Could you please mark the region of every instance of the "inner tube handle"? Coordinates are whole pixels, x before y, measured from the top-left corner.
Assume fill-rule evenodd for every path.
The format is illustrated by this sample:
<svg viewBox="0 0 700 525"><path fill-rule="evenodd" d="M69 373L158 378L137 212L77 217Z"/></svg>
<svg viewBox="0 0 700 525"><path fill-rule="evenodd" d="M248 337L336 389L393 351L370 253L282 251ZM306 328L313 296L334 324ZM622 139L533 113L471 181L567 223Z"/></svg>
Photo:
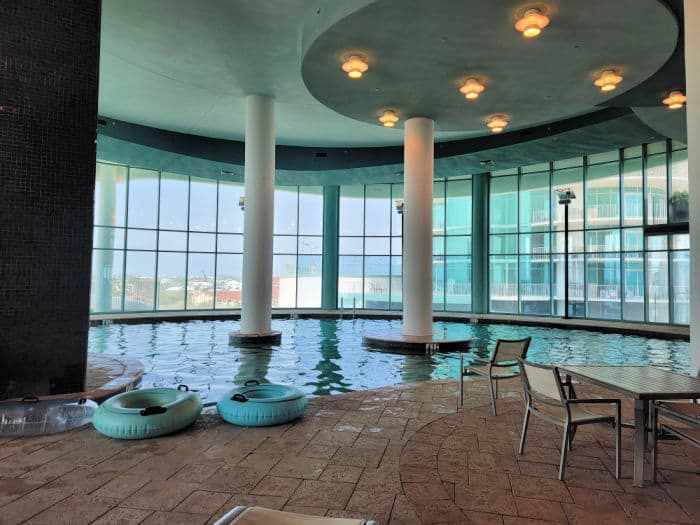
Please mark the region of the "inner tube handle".
<svg viewBox="0 0 700 525"><path fill-rule="evenodd" d="M243 403L243 402L247 402L248 400L243 394L237 393L231 397L231 400Z"/></svg>
<svg viewBox="0 0 700 525"><path fill-rule="evenodd" d="M188 386L184 384L179 384L181 385L178 385L177 389L180 391L188 392L189 391L189 387Z"/></svg>
<svg viewBox="0 0 700 525"><path fill-rule="evenodd" d="M247 380L244 385L245 386L255 385L259 385L260 383L256 380Z"/></svg>
<svg viewBox="0 0 700 525"><path fill-rule="evenodd" d="M24 396L21 401L24 403L24 402L28 403L30 402L34 403L39 402L39 398L36 396Z"/></svg>
<svg viewBox="0 0 700 525"><path fill-rule="evenodd" d="M142 409L140 412L140 416L147 416L161 414L167 412L167 408L166 408L162 406L153 406Z"/></svg>

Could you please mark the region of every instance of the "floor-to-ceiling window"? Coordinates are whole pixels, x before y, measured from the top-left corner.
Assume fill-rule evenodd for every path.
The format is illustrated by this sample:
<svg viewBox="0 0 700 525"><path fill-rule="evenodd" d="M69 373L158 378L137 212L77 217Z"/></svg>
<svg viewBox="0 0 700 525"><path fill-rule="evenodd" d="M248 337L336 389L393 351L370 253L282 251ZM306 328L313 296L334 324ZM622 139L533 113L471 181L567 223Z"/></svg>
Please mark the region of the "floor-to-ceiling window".
<svg viewBox="0 0 700 525"><path fill-rule="evenodd" d="M241 307L244 187L240 183L155 171L98 162L96 171L95 216L91 311L98 312L226 309ZM272 306L277 307L306 307L317 308L321 306L321 251L323 228L323 193L320 187L294 187L275 188L275 207Z"/></svg>
<svg viewBox="0 0 700 525"><path fill-rule="evenodd" d="M492 313L564 316L565 285L569 287L569 316L602 319L688 324L688 234L665 231L666 224L687 222L687 153L684 145L667 141L627 149L492 173L490 181L489 225L489 308ZM575 195L568 208L568 284L565 280L565 207L558 202L557 190L570 189Z"/></svg>

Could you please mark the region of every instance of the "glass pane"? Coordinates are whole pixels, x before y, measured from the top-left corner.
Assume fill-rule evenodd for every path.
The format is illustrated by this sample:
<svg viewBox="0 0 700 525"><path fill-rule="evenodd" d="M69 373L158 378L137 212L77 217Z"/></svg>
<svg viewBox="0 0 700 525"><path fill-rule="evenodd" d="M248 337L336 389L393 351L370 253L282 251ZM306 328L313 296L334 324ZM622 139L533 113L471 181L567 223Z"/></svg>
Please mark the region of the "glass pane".
<svg viewBox="0 0 700 525"><path fill-rule="evenodd" d="M217 211L217 186L216 181L192 177L190 185L190 206L189 231L211 232L215 232L217 221L216 215ZM188 296L188 305L190 300Z"/></svg>
<svg viewBox="0 0 700 525"><path fill-rule="evenodd" d="M397 200L403 203L404 196L403 189L403 184L392 184L392 210L391 221L392 219L391 231L393 236L398 236L402 235L402 216L397 209Z"/></svg>
<svg viewBox="0 0 700 525"><path fill-rule="evenodd" d="M355 255L355 254L359 255L363 254L363 237L339 237L339 253L342 254Z"/></svg>
<svg viewBox="0 0 700 525"><path fill-rule="evenodd" d="M340 190L339 205L339 235L355 235L360 236L364 234L364 186L341 186Z"/></svg>
<svg viewBox="0 0 700 525"><path fill-rule="evenodd" d="M243 184L221 181L220 180L218 192L218 231L230 233L243 233L244 214L239 205L240 198L244 196L244 188Z"/></svg>
<svg viewBox="0 0 700 525"><path fill-rule="evenodd" d="M550 230L550 198L552 194L549 184L549 172L532 174L521 177L520 198L520 231L529 231Z"/></svg>
<svg viewBox="0 0 700 525"><path fill-rule="evenodd" d="M587 317L593 318L616 319L621 319L620 284L620 256L616 253L610 254L605 253L601 254L588 255L586 259L587 285Z"/></svg>
<svg viewBox="0 0 700 525"><path fill-rule="evenodd" d="M215 258L215 254L188 253L187 286L187 309L212 309L214 304L214 290Z"/></svg>
<svg viewBox="0 0 700 525"><path fill-rule="evenodd" d="M646 237L647 245L647 250L652 251L659 251L661 250L666 251L668 248L668 236L664 234L662 235L649 235Z"/></svg>
<svg viewBox="0 0 700 525"><path fill-rule="evenodd" d="M569 294L568 311L570 317L585 317L584 286L584 255L570 255L568 259L569 276L568 277L568 290ZM552 280L554 305L554 315L563 316L565 311L565 255L555 255L553 258Z"/></svg>
<svg viewBox="0 0 700 525"><path fill-rule="evenodd" d="M549 315L551 310L550 303L550 260L548 255L538 255L534 256L520 256L519 278L520 298L520 313L528 315Z"/></svg>
<svg viewBox="0 0 700 525"><path fill-rule="evenodd" d="M671 296L673 301L673 323L678 324L689 324L690 317L689 314L689 279L690 273L689 256L689 252L685 251L671 252L673 284Z"/></svg>
<svg viewBox="0 0 700 525"><path fill-rule="evenodd" d="M217 256L216 298L216 308L228 309L233 308L240 308L241 302L242 260L242 255L238 254L223 254Z"/></svg>
<svg viewBox="0 0 700 525"><path fill-rule="evenodd" d="M322 257L318 255L300 255L298 258L297 283L297 307L302 308L320 308L322 295Z"/></svg>
<svg viewBox="0 0 700 525"><path fill-rule="evenodd" d="M576 232L569 232L568 240L569 244L568 249L569 253L582 253L584 250L584 231L578 231ZM552 243L553 243L552 250L556 253L565 253L565 232L558 232L553 234Z"/></svg>
<svg viewBox="0 0 700 525"><path fill-rule="evenodd" d="M352 308L354 301L358 308L362 306L363 288L363 283L362 279L363 273L363 256L340 256L338 266L339 277L338 280L338 306L347 309Z"/></svg>
<svg viewBox="0 0 700 525"><path fill-rule="evenodd" d="M319 186L311 186L307 187L301 187L299 191L299 235L323 235L323 210L324 204L323 187Z"/></svg>
<svg viewBox="0 0 700 525"><path fill-rule="evenodd" d="M183 310L185 306L186 270L186 253L160 253L158 256L158 283L157 310Z"/></svg>
<svg viewBox="0 0 700 525"><path fill-rule="evenodd" d="M365 189L365 235L370 236L388 236L390 231L390 219L392 211L391 193L391 187L387 184L379 185L367 185Z"/></svg>
<svg viewBox="0 0 700 525"><path fill-rule="evenodd" d="M619 157L619 152L620 151L616 150L611 151L589 155L587 158L588 164L591 165L609 162L614 161L618 161Z"/></svg>
<svg viewBox="0 0 700 525"><path fill-rule="evenodd" d="M472 220L472 179L466 180L453 180L447 181L446 194L446 233L449 235L467 235L471 234Z"/></svg>
<svg viewBox="0 0 700 525"><path fill-rule="evenodd" d="M576 157L574 158L561 160L553 162L553 168L556 170L562 169L583 166L583 157Z"/></svg>
<svg viewBox="0 0 700 525"><path fill-rule="evenodd" d="M401 256L403 254L402 249L402 237L392 237L391 240L391 254L393 255L397 255Z"/></svg>
<svg viewBox="0 0 700 525"><path fill-rule="evenodd" d="M641 252L624 254L624 263L623 274L624 288L623 319L629 321L644 321L644 268L643 255Z"/></svg>
<svg viewBox="0 0 700 525"><path fill-rule="evenodd" d="M126 252L126 274L124 311L145 311L152 310L154 305L155 271L155 266L156 256L155 252Z"/></svg>
<svg viewBox="0 0 700 525"><path fill-rule="evenodd" d="M116 249L124 249L124 241L125 231L121 228L115 228L99 227L95 226L93 230L93 248Z"/></svg>
<svg viewBox="0 0 700 525"><path fill-rule="evenodd" d="M471 282L472 268L471 257L467 256L449 256L445 258L446 267L445 284L445 309L451 311L462 311L466 312L471 311L472 307L471 295L472 293Z"/></svg>
<svg viewBox="0 0 700 525"><path fill-rule="evenodd" d="M687 150L673 151L672 158L672 174L671 215L670 220L673 222L688 222L689 218L688 168L687 155Z"/></svg>
<svg viewBox="0 0 700 525"><path fill-rule="evenodd" d="M490 243L490 254L514 254L518 253L518 235L491 235L489 239Z"/></svg>
<svg viewBox="0 0 700 525"><path fill-rule="evenodd" d="M365 257L364 282L364 308L373 309L389 309L389 304L390 258L387 256L369 256Z"/></svg>
<svg viewBox="0 0 700 525"><path fill-rule="evenodd" d="M435 255L444 255L445 251L445 237L441 236L432 237L432 253Z"/></svg>
<svg viewBox="0 0 700 525"><path fill-rule="evenodd" d="M127 248L137 250L152 250L156 249L157 230L145 230L129 229L127 233Z"/></svg>
<svg viewBox="0 0 700 525"><path fill-rule="evenodd" d="M196 251L201 252L215 252L216 243L216 234L193 233L189 233L189 251L194 252Z"/></svg>
<svg viewBox="0 0 700 525"><path fill-rule="evenodd" d="M169 230L187 230L187 216L189 185L189 178L186 176L166 173L162 173L161 177L160 196L160 207L159 228Z"/></svg>
<svg viewBox="0 0 700 525"><path fill-rule="evenodd" d="M643 244L643 230L640 228L635 228L631 229L623 229L624 243L623 247L625 251L640 251L644 249Z"/></svg>
<svg viewBox="0 0 700 525"><path fill-rule="evenodd" d="M296 292L297 288L296 275L296 270L297 260L296 255L273 255L273 262L272 293L272 308L294 308L296 305Z"/></svg>
<svg viewBox="0 0 700 525"><path fill-rule="evenodd" d="M524 174L539 172L549 172L549 162L545 162L541 163L522 167L521 172Z"/></svg>
<svg viewBox="0 0 700 525"><path fill-rule="evenodd" d="M497 233L517 232L518 222L517 181L517 176L507 176L503 177L491 178L490 183L490 206L489 210L490 226L490 233Z"/></svg>
<svg viewBox="0 0 700 525"><path fill-rule="evenodd" d="M647 253L647 280L646 278L647 288L648 320L652 322L669 323L669 317L668 252L651 252Z"/></svg>
<svg viewBox="0 0 700 525"><path fill-rule="evenodd" d="M365 237L365 254L370 255L388 255L390 252L390 241L388 237Z"/></svg>
<svg viewBox="0 0 700 525"><path fill-rule="evenodd" d="M91 312L112 312L121 310L122 289L123 251L105 250L93 250L91 291L90 306Z"/></svg>
<svg viewBox="0 0 700 525"><path fill-rule="evenodd" d="M666 141L664 140L653 143L647 144L647 155L651 155L659 153L665 153L667 148Z"/></svg>
<svg viewBox="0 0 700 525"><path fill-rule="evenodd" d="M132 168L129 170L128 211L128 223L129 227L142 228L156 228L158 219L158 172L147 170Z"/></svg>
<svg viewBox="0 0 700 525"><path fill-rule="evenodd" d="M187 251L187 232L178 232L160 231L158 240L159 246L159 250L172 251Z"/></svg>
<svg viewBox="0 0 700 525"><path fill-rule="evenodd" d="M116 226L125 227L126 180L127 174L127 168L124 166L97 163L96 170L94 221L95 225Z"/></svg>
<svg viewBox="0 0 700 525"><path fill-rule="evenodd" d="M552 176L552 188L553 192L552 205L552 229L557 230L564 230L565 206L559 204L555 193L557 189L561 189L568 188L574 192L575 197L569 205L569 229L574 230L583 229L583 167L555 170Z"/></svg>
<svg viewBox="0 0 700 525"><path fill-rule="evenodd" d="M520 253L527 254L548 254L550 250L549 247L549 233L536 233L532 234L520 234Z"/></svg>
<svg viewBox="0 0 700 525"><path fill-rule="evenodd" d="M323 237L313 237L309 236L303 237L300 236L298 242L298 253L303 254L322 254L323 248Z"/></svg>
<svg viewBox="0 0 700 525"><path fill-rule="evenodd" d="M490 282L489 289L490 304L489 311L496 313L517 313L518 309L518 256L489 256L489 278Z"/></svg>
<svg viewBox="0 0 700 525"><path fill-rule="evenodd" d="M397 310L402 308L402 257L391 257L391 310Z"/></svg>
<svg viewBox="0 0 700 525"><path fill-rule="evenodd" d="M298 194L297 187L284 187L280 186L275 188L274 205L274 233L277 235L296 235L298 232L297 226L298 212Z"/></svg>
<svg viewBox="0 0 700 525"><path fill-rule="evenodd" d="M586 252L620 252L620 230L616 229L612 230L586 231Z"/></svg>
<svg viewBox="0 0 700 525"><path fill-rule="evenodd" d="M627 159L641 157L643 153L642 146L640 145L641 146L637 146L629 147L624 149L624 158Z"/></svg>
<svg viewBox="0 0 700 525"><path fill-rule="evenodd" d="M664 154L647 157L647 224L659 224L667 222L667 181L666 158Z"/></svg>
<svg viewBox="0 0 700 525"><path fill-rule="evenodd" d="M280 254L297 254L297 237L293 236L285 236L275 235L273 239L273 253Z"/></svg>
<svg viewBox="0 0 700 525"><path fill-rule="evenodd" d="M672 250L685 250L689 249L689 234L677 234L671 236L672 242Z"/></svg>
<svg viewBox="0 0 700 525"><path fill-rule="evenodd" d="M643 183L642 158L624 161L624 174L623 178L624 184L623 207L624 225L641 225L643 222Z"/></svg>
<svg viewBox="0 0 700 525"><path fill-rule="evenodd" d="M445 182L433 182L433 235L445 235Z"/></svg>
<svg viewBox="0 0 700 525"><path fill-rule="evenodd" d="M471 253L471 236L449 236L445 238L446 240L446 255L463 255Z"/></svg>
<svg viewBox="0 0 700 525"><path fill-rule="evenodd" d="M223 234L218 235L217 248L217 252L242 253L243 249L243 235Z"/></svg>
<svg viewBox="0 0 700 525"><path fill-rule="evenodd" d="M445 256L434 256L433 259L432 276L433 274L432 282L433 294L433 310L440 311L444 310L445 288Z"/></svg>
<svg viewBox="0 0 700 525"><path fill-rule="evenodd" d="M620 225L620 186L619 163L615 163L601 164L588 167L586 186L586 228L602 228Z"/></svg>

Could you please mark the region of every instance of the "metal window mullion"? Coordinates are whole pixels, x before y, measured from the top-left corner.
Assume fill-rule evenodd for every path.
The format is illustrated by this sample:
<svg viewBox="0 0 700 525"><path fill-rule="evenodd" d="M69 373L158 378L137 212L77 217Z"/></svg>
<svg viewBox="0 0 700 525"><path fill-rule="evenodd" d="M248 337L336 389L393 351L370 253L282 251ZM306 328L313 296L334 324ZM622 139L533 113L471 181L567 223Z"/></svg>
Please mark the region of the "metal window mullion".
<svg viewBox="0 0 700 525"><path fill-rule="evenodd" d="M299 232L300 228L300 188L298 185L296 188L296 207L297 215L296 242L296 250L295 285L295 300L294 302L295 308L298 308L299 279L299 259L300 255L299 252L300 236Z"/></svg>
<svg viewBox="0 0 700 525"><path fill-rule="evenodd" d="M667 292L669 324L673 324L674 316L674 303L672 300L673 295L672 291L673 287L672 284L673 272L672 274L671 239L672 235L668 233L667 238L666 260L667 258ZM672 195L672 143L671 139L666 139L666 166L667 188L667 224L671 222L670 214L671 210L670 204Z"/></svg>
<svg viewBox="0 0 700 525"><path fill-rule="evenodd" d="M122 271L122 282L121 305L121 311L125 313L126 277L126 268L128 253L127 246L128 248L129 214L129 204L130 182L130 167L126 165L126 181L125 204L125 229L123 250Z"/></svg>
<svg viewBox="0 0 700 525"><path fill-rule="evenodd" d="M189 246L191 210L191 176L187 176L187 186L188 190L187 201L187 220L186 241L185 275L184 300L183 309L188 311L188 294L189 272L189 254L190 256Z"/></svg>
<svg viewBox="0 0 700 525"><path fill-rule="evenodd" d="M517 171L516 186L516 248L515 252L516 266L516 278L517 300L517 305L516 310L517 314L521 314L521 301L520 278L520 231L521 227L520 222L520 193L522 173L522 168L518 167Z"/></svg>
<svg viewBox="0 0 700 525"><path fill-rule="evenodd" d="M217 299L217 284L218 262L218 230L219 208L219 199L220 183L220 179L217 178L216 183L216 198L215 221L214 234L215 238L214 259L214 273L213 300L212 309L216 311Z"/></svg>
<svg viewBox="0 0 700 525"><path fill-rule="evenodd" d="M159 268L159 259L160 255L159 248L160 220L160 210L161 188L161 171L158 171L158 186L156 208L157 215L156 220L156 227L155 268L154 291L153 311L158 311L158 307L159 283L159 276L158 272Z"/></svg>
<svg viewBox="0 0 700 525"><path fill-rule="evenodd" d="M582 176L583 196L582 194L583 202L582 206L583 214L583 228L582 232L583 240L583 284L584 318L589 318L588 311L588 261L587 238L587 210L586 206L587 196L588 159L589 158L585 154L583 157Z"/></svg>
<svg viewBox="0 0 700 525"><path fill-rule="evenodd" d="M618 193L619 204L618 209L618 221L619 243L619 276L618 274L620 285L620 320L624 320L625 299L624 258L624 250L626 247L624 244L623 230L624 219L622 211L623 191L623 177L624 155L623 149L621 147L618 151L618 178L619 182Z"/></svg>
<svg viewBox="0 0 700 525"><path fill-rule="evenodd" d="M442 293L443 299L443 311L447 311L447 300L446 302L447 291L446 287L447 281L447 231L447 184L448 182L446 178L443 181L443 289Z"/></svg>
<svg viewBox="0 0 700 525"><path fill-rule="evenodd" d="M644 292L643 305L643 318L645 322L649 322L649 289L647 279L647 235L643 228L647 225L648 219L647 213L648 209L647 198L648 198L647 149L647 144L642 144L642 175L643 205L642 209L643 217L642 223L643 239L642 254L643 274Z"/></svg>
<svg viewBox="0 0 700 525"><path fill-rule="evenodd" d="M362 296L361 294L362 307L364 310L365 306L365 285L366 243L366 201L367 185L363 185L363 189L362 208L363 206L362 215L363 220L362 229L362 239L363 243L362 256Z"/></svg>

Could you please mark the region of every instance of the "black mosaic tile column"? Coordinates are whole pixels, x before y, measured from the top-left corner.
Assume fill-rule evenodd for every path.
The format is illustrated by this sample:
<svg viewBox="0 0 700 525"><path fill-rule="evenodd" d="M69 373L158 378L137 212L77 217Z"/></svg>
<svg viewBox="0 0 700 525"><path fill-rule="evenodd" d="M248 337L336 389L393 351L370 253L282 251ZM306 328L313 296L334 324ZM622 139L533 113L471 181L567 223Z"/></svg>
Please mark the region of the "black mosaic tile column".
<svg viewBox="0 0 700 525"><path fill-rule="evenodd" d="M0 399L26 395L44 395L82 390L85 380L91 263L96 123L97 113L100 15L100 2L95 0L22 0L3 2L0 19Z"/></svg>

